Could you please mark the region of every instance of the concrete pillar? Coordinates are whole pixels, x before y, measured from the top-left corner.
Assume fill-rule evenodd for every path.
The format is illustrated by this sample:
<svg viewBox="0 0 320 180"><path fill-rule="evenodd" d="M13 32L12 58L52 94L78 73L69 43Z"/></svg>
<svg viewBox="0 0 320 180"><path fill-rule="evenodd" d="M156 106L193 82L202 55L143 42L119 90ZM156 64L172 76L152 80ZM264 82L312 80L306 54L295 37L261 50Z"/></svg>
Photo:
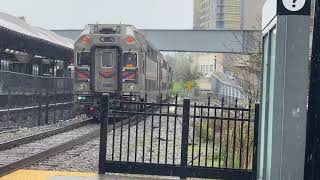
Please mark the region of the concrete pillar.
<svg viewBox="0 0 320 180"><path fill-rule="evenodd" d="M278 0L278 4L275 0L267 0L264 5L262 22L263 30L263 80L261 98L259 137L259 145L258 180L302 180L304 175L304 163L306 136L308 81L308 68L310 24L310 3L308 0L304 1L297 1L297 4L286 4L290 1Z"/></svg>

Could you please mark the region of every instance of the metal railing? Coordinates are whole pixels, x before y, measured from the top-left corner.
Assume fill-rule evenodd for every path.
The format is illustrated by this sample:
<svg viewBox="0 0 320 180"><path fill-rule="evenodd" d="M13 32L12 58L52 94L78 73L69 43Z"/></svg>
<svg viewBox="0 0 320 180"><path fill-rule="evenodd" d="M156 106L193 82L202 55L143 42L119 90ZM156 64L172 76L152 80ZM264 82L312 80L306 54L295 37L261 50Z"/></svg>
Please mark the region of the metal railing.
<svg viewBox="0 0 320 180"><path fill-rule="evenodd" d="M49 77L37 76L19 73L0 70L0 95L5 95L9 93L9 91L12 95L17 94L31 94L35 92L42 93L47 93L68 94L72 94L73 92L73 79L64 77Z"/></svg>
<svg viewBox="0 0 320 180"><path fill-rule="evenodd" d="M184 99L182 104L178 103L178 96L173 103L159 102L153 103L119 100L120 109L109 109L110 102L107 94L102 101L102 110L100 138L99 173L103 174L106 172L172 176L205 178L224 179L256 179L257 165L257 148L259 105L252 107L249 101L249 108L238 106L237 99L234 105L226 105L222 99L221 105L212 104L209 97L205 104L191 103L189 99ZM115 122L125 115L127 115L128 119L121 119L117 122ZM112 131L108 132L104 130L111 126Z"/></svg>

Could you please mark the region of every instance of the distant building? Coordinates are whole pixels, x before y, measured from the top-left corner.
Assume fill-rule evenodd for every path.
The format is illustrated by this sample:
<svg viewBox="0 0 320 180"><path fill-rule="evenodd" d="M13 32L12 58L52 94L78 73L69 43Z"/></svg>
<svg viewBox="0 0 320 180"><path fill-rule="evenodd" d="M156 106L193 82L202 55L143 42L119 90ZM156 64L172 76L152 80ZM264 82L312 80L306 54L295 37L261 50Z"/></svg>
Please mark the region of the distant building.
<svg viewBox="0 0 320 180"><path fill-rule="evenodd" d="M194 14L193 19L194 17L193 25L194 29L247 29L245 30L252 29L261 29L261 14L262 10L263 0L194 0Z"/></svg>
<svg viewBox="0 0 320 180"><path fill-rule="evenodd" d="M209 76L212 74L217 74L222 75L224 71L224 67L223 60L224 59L223 54L218 53L213 54L213 53L210 54L198 53L193 55L193 65L195 72L196 72L203 75L204 76Z"/></svg>
<svg viewBox="0 0 320 180"><path fill-rule="evenodd" d="M193 29L209 29L232 30L234 29L239 30L261 30L261 25L262 7L265 0L194 0ZM198 72L203 75L203 78L209 77L212 74L216 75L224 81L230 82L234 84L239 84L245 80L249 80L253 85L257 84L257 77L251 72L247 72L246 68L242 66L239 62L235 62L234 58L229 58L233 56L226 54L219 54L200 54L194 55L195 64L196 64ZM211 70L215 63L217 63L217 69ZM248 56L243 56L243 58L251 58ZM205 86L199 88L206 90ZM198 82L206 82L201 79ZM198 83L202 85L206 83Z"/></svg>

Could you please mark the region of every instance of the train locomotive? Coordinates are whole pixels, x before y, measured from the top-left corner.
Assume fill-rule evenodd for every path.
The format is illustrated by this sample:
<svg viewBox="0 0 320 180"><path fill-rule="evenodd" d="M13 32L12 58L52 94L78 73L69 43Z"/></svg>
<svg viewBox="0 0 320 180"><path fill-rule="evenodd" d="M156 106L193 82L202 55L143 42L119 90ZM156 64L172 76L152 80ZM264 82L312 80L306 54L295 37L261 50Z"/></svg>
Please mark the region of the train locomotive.
<svg viewBox="0 0 320 180"><path fill-rule="evenodd" d="M147 41L144 35L131 25L119 24L88 24L75 43L74 48L75 65L74 72L74 77L75 81L74 86L75 97L78 101L81 108L84 112L91 114L96 112L100 100L99 96L103 93L109 93L112 98L121 98L126 97L135 98L130 100L154 102L169 98L172 86L172 69L164 59L162 54ZM146 93L148 99L144 98Z"/></svg>

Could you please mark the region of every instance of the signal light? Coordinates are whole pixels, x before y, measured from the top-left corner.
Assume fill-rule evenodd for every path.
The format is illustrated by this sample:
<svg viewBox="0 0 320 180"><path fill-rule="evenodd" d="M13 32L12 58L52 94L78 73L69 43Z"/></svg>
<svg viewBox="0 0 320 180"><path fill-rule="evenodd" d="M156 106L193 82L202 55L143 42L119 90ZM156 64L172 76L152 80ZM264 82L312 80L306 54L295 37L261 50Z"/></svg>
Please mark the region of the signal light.
<svg viewBox="0 0 320 180"><path fill-rule="evenodd" d="M89 37L88 36L84 36L83 38L82 36L82 43L84 44L88 44L89 42Z"/></svg>
<svg viewBox="0 0 320 180"><path fill-rule="evenodd" d="M133 67L133 64L127 64L127 67Z"/></svg>
<svg viewBox="0 0 320 180"><path fill-rule="evenodd" d="M134 40L134 38L130 36L128 38L127 36L127 41L128 43L132 43Z"/></svg>

